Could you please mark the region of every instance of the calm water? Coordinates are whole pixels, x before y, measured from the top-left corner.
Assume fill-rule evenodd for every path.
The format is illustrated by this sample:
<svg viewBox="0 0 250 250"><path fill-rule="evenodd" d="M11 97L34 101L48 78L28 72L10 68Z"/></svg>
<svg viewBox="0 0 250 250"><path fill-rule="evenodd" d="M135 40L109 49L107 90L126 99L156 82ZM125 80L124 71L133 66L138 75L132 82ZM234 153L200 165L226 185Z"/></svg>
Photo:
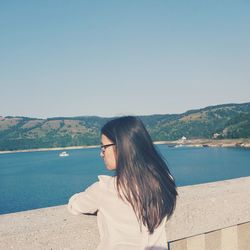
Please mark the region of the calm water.
<svg viewBox="0 0 250 250"><path fill-rule="evenodd" d="M36 152L5 154L0 154L0 214L20 211L44 207L66 204L71 195L84 189L89 185L97 180L97 176L101 174L112 175L112 172L108 172L105 168L101 158L99 156L99 149L95 148L89 149L69 150L70 157L59 157L59 151ZM189 185L221 180L235 178L245 176L250 176L250 150L238 148L192 148L188 147L174 148L170 148L165 145L159 145L158 148L166 159L178 186Z"/></svg>

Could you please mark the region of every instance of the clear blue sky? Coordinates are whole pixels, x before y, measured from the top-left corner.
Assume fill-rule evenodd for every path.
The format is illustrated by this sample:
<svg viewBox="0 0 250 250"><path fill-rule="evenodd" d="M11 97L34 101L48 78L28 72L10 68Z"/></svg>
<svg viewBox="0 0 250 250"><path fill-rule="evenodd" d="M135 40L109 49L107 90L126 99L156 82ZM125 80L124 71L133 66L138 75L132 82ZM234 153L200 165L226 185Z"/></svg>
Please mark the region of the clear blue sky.
<svg viewBox="0 0 250 250"><path fill-rule="evenodd" d="M250 0L228 1L210 1L126 0L102 1L58 0L24 1L0 1L0 116L13 115L44 118L59 116L97 115L102 116L181 113L189 110L217 104L250 102Z"/></svg>

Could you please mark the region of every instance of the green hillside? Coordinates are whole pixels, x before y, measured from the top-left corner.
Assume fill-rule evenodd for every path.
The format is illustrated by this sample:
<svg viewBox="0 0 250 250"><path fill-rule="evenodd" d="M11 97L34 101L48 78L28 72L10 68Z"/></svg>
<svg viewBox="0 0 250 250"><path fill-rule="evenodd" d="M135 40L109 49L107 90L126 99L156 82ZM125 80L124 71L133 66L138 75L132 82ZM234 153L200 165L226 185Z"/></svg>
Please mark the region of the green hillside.
<svg viewBox="0 0 250 250"><path fill-rule="evenodd" d="M82 117L61 117L45 119L38 119L23 117L0 117L0 150L11 150L58 147L89 145L95 145L100 143L100 129L109 118L105 118L93 116ZM152 115L140 117L143 121L152 137L154 141L171 140L175 140L184 136L190 139L203 138L213 138L213 134L217 134L218 138L250 138L250 103L242 104L228 104L212 106L197 110L191 110L181 114Z"/></svg>
<svg viewBox="0 0 250 250"><path fill-rule="evenodd" d="M150 125L147 127L151 135L154 140L175 140L180 138L184 136L191 139L198 138L212 138L215 133L218 133L220 138L249 138L250 136L249 116L250 112L250 103L246 103L244 104L229 104L214 106L207 107L202 109L188 111L182 114L170 117L168 116L163 117L154 124Z"/></svg>

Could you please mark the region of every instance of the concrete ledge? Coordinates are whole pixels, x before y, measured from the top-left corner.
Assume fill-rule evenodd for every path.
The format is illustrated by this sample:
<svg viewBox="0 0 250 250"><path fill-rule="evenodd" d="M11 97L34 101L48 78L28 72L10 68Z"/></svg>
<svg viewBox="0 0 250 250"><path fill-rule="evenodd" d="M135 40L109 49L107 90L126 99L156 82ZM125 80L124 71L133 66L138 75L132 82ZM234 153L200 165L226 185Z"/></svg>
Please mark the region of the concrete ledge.
<svg viewBox="0 0 250 250"><path fill-rule="evenodd" d="M166 228L167 236L170 241L188 237L206 232L214 231L220 229L243 223L250 221L250 177L244 177L235 179L197 185L187 186L179 188L179 197L176 209L174 215L168 222Z"/></svg>
<svg viewBox="0 0 250 250"><path fill-rule="evenodd" d="M246 177L236 179L205 184L189 186L179 188L179 196L177 206L173 216L166 225L166 230L168 241L173 241L206 233L250 221L250 177ZM95 249L99 241L99 236L97 226L96 217L83 215L79 216L73 216L68 213L65 205L4 215L0 215L0 249L18 249L33 249ZM245 233L249 236L249 231ZM249 229L249 226L244 228Z"/></svg>
<svg viewBox="0 0 250 250"><path fill-rule="evenodd" d="M66 206L64 204L63 206L59 206L21 212L3 215L0 216L0 249L30 250L39 249L95 249L99 241L99 235L95 216L74 216L68 213Z"/></svg>

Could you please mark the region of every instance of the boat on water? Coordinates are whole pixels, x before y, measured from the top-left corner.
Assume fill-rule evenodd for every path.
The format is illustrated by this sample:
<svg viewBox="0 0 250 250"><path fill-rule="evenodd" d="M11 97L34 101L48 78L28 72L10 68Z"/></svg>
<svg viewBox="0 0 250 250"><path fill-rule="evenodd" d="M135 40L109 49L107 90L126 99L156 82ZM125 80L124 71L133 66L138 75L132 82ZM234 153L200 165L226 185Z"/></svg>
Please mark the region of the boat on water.
<svg viewBox="0 0 250 250"><path fill-rule="evenodd" d="M69 155L70 154L65 151L61 152L59 155L60 157L64 157L69 156Z"/></svg>

